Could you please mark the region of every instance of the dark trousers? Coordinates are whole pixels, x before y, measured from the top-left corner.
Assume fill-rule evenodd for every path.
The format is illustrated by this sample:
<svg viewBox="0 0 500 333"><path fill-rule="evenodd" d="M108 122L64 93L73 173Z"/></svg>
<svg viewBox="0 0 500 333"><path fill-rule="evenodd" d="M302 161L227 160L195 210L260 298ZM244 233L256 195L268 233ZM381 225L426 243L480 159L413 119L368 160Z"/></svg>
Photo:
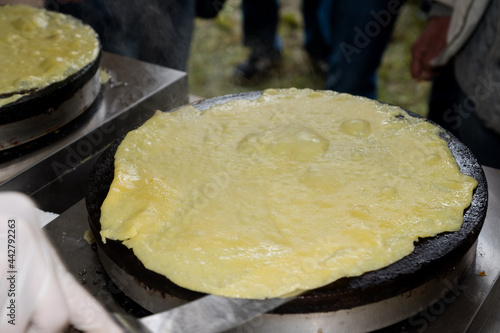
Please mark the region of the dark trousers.
<svg viewBox="0 0 500 333"><path fill-rule="evenodd" d="M305 0L302 4L302 10L305 27L305 49L313 59L328 62L328 70L325 80L325 89L365 96L371 98L376 98L376 71L381 61L382 56L389 42L392 31L400 9L404 1L368 0L357 1L339 0ZM272 49L280 49L281 45L277 32L277 28L279 17L279 2L275 0L243 0L243 20L244 44L255 50L262 50L264 55Z"/></svg>
<svg viewBox="0 0 500 333"><path fill-rule="evenodd" d="M477 116L475 112L475 107L471 99L467 97L460 87L456 79L454 72L455 67L453 62L445 67L438 77L433 80L429 103L429 109L428 118L447 130L454 135L469 148L478 160L480 164L496 168L500 168L500 135L485 127L483 123Z"/></svg>

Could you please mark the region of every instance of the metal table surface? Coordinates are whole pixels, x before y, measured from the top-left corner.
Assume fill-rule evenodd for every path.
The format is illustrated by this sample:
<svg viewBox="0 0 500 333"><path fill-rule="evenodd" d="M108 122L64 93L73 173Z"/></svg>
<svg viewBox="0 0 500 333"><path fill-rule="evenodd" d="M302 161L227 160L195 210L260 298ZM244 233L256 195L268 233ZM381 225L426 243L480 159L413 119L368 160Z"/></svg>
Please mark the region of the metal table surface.
<svg viewBox="0 0 500 333"><path fill-rule="evenodd" d="M500 211L500 170L484 167L488 183L489 203L485 223L478 240L476 258L462 280L446 297L440 298L448 289L444 280L442 295L436 295L436 303L422 311L408 320L377 332L448 332L452 333L467 332L500 332ZM72 273L109 311L122 313L129 312L141 317L145 312L137 314L134 304L130 304L123 300L123 295L106 277L101 266L95 250L84 238L84 233L89 229L84 199L80 201L47 225L45 229ZM311 332L317 332L317 328L311 326ZM322 332L327 333L327 329L323 328Z"/></svg>

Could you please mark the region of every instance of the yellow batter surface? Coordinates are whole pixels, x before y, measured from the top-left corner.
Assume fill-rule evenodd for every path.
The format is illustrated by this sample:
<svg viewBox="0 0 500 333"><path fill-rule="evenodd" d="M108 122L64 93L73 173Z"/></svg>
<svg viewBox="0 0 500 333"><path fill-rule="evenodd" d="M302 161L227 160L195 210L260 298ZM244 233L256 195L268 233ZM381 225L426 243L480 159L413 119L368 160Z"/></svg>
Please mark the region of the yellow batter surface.
<svg viewBox="0 0 500 333"><path fill-rule="evenodd" d="M462 226L464 209L470 205L476 181L460 172L447 144L438 134L439 130L425 121L410 116L400 108L345 94L307 90L267 90L257 101L241 100L229 102L202 112L190 106L170 113L158 112L141 127L127 135L115 155L115 177L102 208L102 237L123 241L149 269L164 275L178 285L192 290L231 297L260 298L284 296L319 287L343 277L355 276L384 267L411 253L418 238L432 236L445 231L456 231Z"/></svg>
<svg viewBox="0 0 500 333"><path fill-rule="evenodd" d="M98 37L92 28L71 16L23 5L5 5L0 7L0 95L7 96L0 99L0 107L13 102L22 97L25 91L30 91L40 89L62 80L75 73L96 59L100 49ZM18 92L24 92L11 96L5 95Z"/></svg>

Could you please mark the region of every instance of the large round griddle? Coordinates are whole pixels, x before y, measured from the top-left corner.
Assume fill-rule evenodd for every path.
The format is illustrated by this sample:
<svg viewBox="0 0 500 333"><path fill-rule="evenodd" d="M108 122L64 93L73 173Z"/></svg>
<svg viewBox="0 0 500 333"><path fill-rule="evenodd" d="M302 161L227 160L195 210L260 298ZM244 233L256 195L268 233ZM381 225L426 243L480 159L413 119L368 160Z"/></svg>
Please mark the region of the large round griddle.
<svg viewBox="0 0 500 333"><path fill-rule="evenodd" d="M450 134L443 131L443 138L447 138L448 144L462 172L473 177L479 182L474 192L471 205L464 211L464 221L460 231L443 233L434 237L421 239L415 245L415 250L409 255L389 266L375 271L368 272L358 277L344 278L328 285L308 292L274 310L274 314L286 315L293 314L318 314L356 308L397 298L403 294L406 299L417 291L422 292L431 281L435 284L436 279L458 279L473 259L475 251L475 244L484 221L487 205L487 186L485 176L481 167L469 149ZM156 297L170 300L172 306L201 297L203 294L179 287L163 276L146 269L133 253L119 241L108 240L104 245L100 236L100 208L106 196L114 176L114 154L123 137L112 144L97 161L90 174L86 196L86 202L91 230L95 236L102 263L107 270L120 270L118 278L126 276L130 279L123 283L128 290L123 290L128 294L143 295L134 300L140 304L149 304L151 300L143 298ZM219 104L236 99L254 99L260 96L260 91L219 97L193 104L200 110L204 110L215 104ZM136 293L134 288L144 288L147 293ZM411 112L411 116L421 117Z"/></svg>
<svg viewBox="0 0 500 333"><path fill-rule="evenodd" d="M0 108L0 150L11 148L33 140L58 129L80 115L89 107L99 94L101 82L99 72L101 57L101 51L93 61L65 79L38 90L31 91L21 98Z"/></svg>

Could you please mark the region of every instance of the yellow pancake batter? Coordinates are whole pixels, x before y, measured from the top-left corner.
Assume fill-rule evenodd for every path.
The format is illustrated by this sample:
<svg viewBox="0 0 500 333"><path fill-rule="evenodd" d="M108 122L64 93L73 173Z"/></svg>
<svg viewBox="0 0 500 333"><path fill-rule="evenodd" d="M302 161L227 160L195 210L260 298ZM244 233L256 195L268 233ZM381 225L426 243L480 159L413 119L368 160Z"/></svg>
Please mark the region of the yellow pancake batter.
<svg viewBox="0 0 500 333"><path fill-rule="evenodd" d="M411 253L418 238L432 236L445 231L456 231L461 227L464 209L469 206L476 181L460 172L447 144L439 135L439 129L425 121L410 116L400 108L345 94L307 90L268 90L256 101L236 100L201 111L190 106L168 113L158 112L140 128L129 133L119 147L115 157L115 177L102 208L102 238L122 240L149 269L164 275L179 286L198 291L231 297L262 298L288 295L319 287L343 277L355 276L384 267Z"/></svg>

